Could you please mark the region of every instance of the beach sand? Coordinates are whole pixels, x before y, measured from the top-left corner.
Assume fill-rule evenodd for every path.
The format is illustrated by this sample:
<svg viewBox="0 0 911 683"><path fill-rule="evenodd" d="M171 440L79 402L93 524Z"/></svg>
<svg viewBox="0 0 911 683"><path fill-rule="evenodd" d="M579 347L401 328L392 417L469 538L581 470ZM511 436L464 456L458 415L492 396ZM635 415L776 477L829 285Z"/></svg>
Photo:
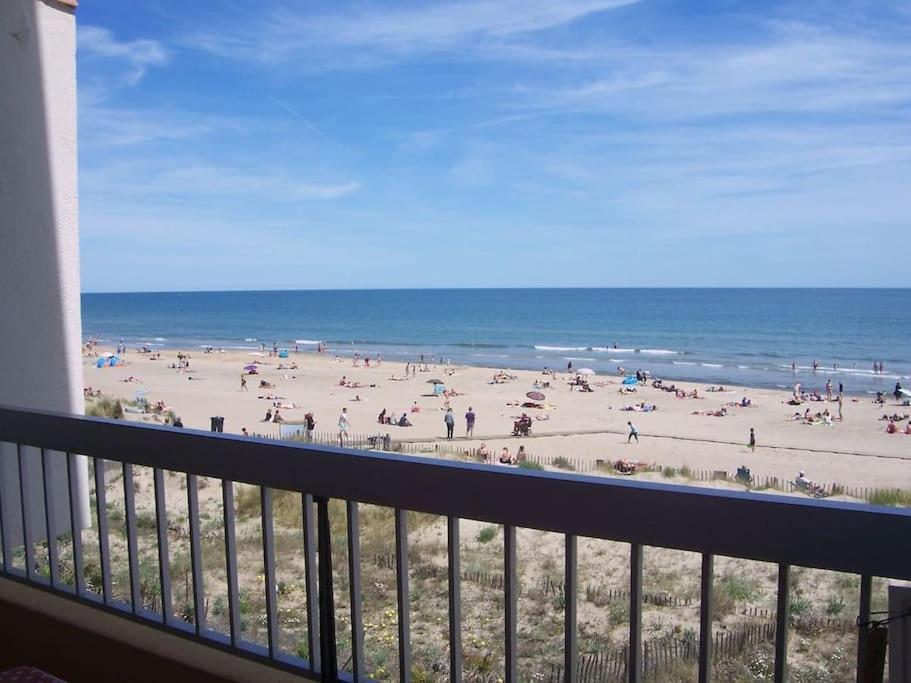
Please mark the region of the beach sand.
<svg viewBox="0 0 911 683"><path fill-rule="evenodd" d="M449 399L456 419L454 447L474 448L483 441L496 450L505 445L514 453L520 444L537 457L561 456L583 461L627 459L670 467L734 472L739 465L747 465L754 475L793 480L801 469L814 481L861 487L911 488L911 435L886 433L882 413L911 413L889 397L885 407L875 405L869 395L845 396L844 419L830 427L787 420L798 411L839 413L835 402L810 402L798 407L786 404L791 392L729 386L727 393L710 393L704 385L676 381L678 387L698 390L700 399L683 399L651 386L639 387L635 394L620 395L621 377L591 376L593 393L571 390L566 372L555 380L537 371L509 371L517 380L493 385L494 368L434 366L403 382L391 379L404 376L404 364L388 362L354 368L352 360L301 352L283 360L249 352L206 353L191 351L189 373L172 368L178 351L168 349L157 361L144 354L126 353L124 366L97 369L92 358L85 358L85 385L119 398L133 399L139 389L151 403L161 400L178 414L187 428L208 430L212 415L225 417L225 432L278 435L279 425L261 421L274 401L257 397L272 393L299 407L280 410L285 420L301 420L307 411L314 412L317 432L336 432L340 410L348 408L351 434L389 433L394 440L437 440L445 436L443 397L435 397L428 379L439 379L463 394ZM550 410L524 409L509 402L522 402L536 380L552 382L544 391ZM512 438L512 424L524 411L534 418L532 438ZM376 417L384 408L396 417L407 411L413 427L380 426ZM712 411L744 397L751 399L753 408L729 407L727 417L692 414L696 411ZM466 440L464 415L470 405L477 415L474 440ZM246 375L248 391L240 391L242 367L257 361L258 375ZM645 401L658 406L652 413L627 412L620 409ZM826 379L802 376L803 387L822 391ZM639 429L639 443L627 444L628 419ZM756 429L756 452L747 449L750 427ZM341 377L363 385L357 389L340 386ZM258 389L260 379L273 383L275 389ZM418 414L409 411L415 400L422 410ZM297 370L277 368L296 362ZM139 382L124 382L132 376Z"/></svg>

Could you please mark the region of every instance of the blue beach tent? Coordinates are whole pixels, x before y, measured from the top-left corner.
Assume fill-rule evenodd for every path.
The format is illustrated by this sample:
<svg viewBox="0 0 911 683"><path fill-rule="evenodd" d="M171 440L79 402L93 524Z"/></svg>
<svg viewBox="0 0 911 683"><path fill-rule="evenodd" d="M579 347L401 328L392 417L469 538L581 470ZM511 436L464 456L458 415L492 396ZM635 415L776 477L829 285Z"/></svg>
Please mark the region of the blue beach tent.
<svg viewBox="0 0 911 683"><path fill-rule="evenodd" d="M637 384L637 380L635 376L628 376L624 378L623 383L625 385L633 385Z"/></svg>

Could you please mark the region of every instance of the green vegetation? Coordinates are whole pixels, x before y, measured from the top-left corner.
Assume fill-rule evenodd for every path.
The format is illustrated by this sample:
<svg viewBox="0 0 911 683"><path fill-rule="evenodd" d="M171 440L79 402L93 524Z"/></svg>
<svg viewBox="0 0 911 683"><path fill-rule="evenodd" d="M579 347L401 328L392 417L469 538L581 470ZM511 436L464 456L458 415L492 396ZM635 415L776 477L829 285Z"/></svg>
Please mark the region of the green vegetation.
<svg viewBox="0 0 911 683"><path fill-rule="evenodd" d="M123 405L120 399L114 399L104 396L97 399L88 400L86 407L86 415L96 417L102 417L114 419L122 419L124 415Z"/></svg>
<svg viewBox="0 0 911 683"><path fill-rule="evenodd" d="M525 460L518 464L518 468L539 471L544 470L543 466L536 462L531 460Z"/></svg>
<svg viewBox="0 0 911 683"><path fill-rule="evenodd" d="M477 541L482 544L485 544L489 542L494 539L497 533L497 528L494 526L487 526L480 530L477 536Z"/></svg>
<svg viewBox="0 0 911 683"><path fill-rule="evenodd" d="M569 471L575 471L575 465L566 458L562 456L556 456L552 462L553 466L557 468Z"/></svg>
<svg viewBox="0 0 911 683"><path fill-rule="evenodd" d="M896 489L876 489L869 492L867 496L867 500L870 504L886 506L911 506L911 491Z"/></svg>

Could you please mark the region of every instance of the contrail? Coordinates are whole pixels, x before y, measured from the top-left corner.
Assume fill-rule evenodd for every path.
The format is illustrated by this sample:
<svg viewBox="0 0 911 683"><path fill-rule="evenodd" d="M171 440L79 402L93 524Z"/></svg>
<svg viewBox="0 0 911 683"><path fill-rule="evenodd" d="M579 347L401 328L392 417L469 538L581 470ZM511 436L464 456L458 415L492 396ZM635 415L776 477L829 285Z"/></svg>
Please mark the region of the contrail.
<svg viewBox="0 0 911 683"><path fill-rule="evenodd" d="M350 148L331 137L327 135L302 114L280 99L272 96L273 100L288 112L300 120L314 133L324 140L347 152L353 152Z"/></svg>

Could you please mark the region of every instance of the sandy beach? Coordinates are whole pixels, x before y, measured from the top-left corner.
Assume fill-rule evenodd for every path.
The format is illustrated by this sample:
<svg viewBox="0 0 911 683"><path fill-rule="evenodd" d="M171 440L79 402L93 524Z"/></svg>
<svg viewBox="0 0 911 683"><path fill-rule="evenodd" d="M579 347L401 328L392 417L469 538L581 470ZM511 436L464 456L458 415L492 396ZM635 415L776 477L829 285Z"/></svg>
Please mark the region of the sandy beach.
<svg viewBox="0 0 911 683"><path fill-rule="evenodd" d="M96 369L94 358L85 358L85 386L122 399L134 399L139 390L152 405L159 400L181 417L186 428L209 429L209 416L224 416L225 432L278 435L279 425L262 420L277 401L284 420L301 420L307 411L314 413L317 432L335 432L342 409L348 410L351 434L389 433L394 440L432 441L444 438L444 396L434 396L430 379L439 379L459 394L448 399L456 419L454 447L474 448L483 442L498 452L505 444L513 454L521 444L533 455L547 457L562 456L586 461L626 459L679 468L735 471L738 465L747 465L754 475L793 480L801 469L813 481L854 486L911 488L911 436L901 433L908 421L898 423L899 433L887 434L882 414L911 413L888 395L885 406L875 405L870 395L845 396L842 421L811 425L791 418L798 412L839 414L836 401L809 402L799 406L788 405L791 392L728 386L725 392L712 392L706 385L676 382L678 388L697 391L699 398L677 398L674 393L640 384L635 393L621 394L622 376L589 376L592 392L579 392L568 384L572 376L562 371L554 378L536 371L507 371L515 380L493 383L497 368L430 366L406 380L404 363L365 364L314 353L292 353L285 360L256 352L189 352L189 368L177 369L177 350L162 351L159 359L132 351L124 355L125 365ZM521 408L535 382L550 382L550 387L541 387L547 409ZM512 425L525 412L533 419L531 439L511 437ZM383 409L397 418L406 412L413 427L380 426L376 418ZM825 376L799 375L805 389L824 392ZM465 439L465 415L470 405L477 416L474 439ZM643 402L656 406L652 413L622 410ZM627 443L629 420L639 430L639 442ZM754 452L747 447L751 427L755 430L757 444ZM256 364L257 375L245 374L244 365ZM709 414L724 407L728 410L724 418ZM732 406L746 398L751 407ZM128 412L127 419L150 419ZM246 390L241 390L241 376L246 377ZM262 380L275 388L259 388Z"/></svg>

